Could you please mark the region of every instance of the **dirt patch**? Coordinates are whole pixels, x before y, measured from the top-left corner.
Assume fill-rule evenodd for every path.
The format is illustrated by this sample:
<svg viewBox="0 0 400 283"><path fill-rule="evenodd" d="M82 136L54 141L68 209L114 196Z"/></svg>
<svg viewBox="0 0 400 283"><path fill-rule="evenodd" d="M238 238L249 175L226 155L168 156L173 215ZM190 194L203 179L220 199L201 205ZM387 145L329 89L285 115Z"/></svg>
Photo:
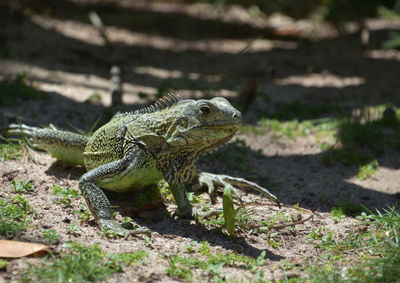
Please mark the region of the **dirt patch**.
<svg viewBox="0 0 400 283"><path fill-rule="evenodd" d="M159 221L149 224L143 219L133 218L136 224L148 226L152 231L151 238L152 244L150 248L141 236L135 237L131 236L125 239L110 239L103 236L92 218L88 222L82 223L78 215L74 210L79 210L81 204L85 204L84 199L74 199L71 205L62 205L55 203L56 196L52 193L52 185L58 185L64 187L77 188L77 179L83 170L79 168L72 168L54 164L55 160L47 155L34 153L35 157L39 164L10 161L4 163L0 170L1 192L13 196L11 180L28 180L35 186L34 192L24 195L34 209L32 227L18 237L19 241L40 242L43 238L43 231L54 229L61 238L58 246L71 240L86 244L99 244L103 250L109 253L121 253L142 250L146 251L149 255L146 259L147 264L137 267L129 268L122 274L113 276L110 280L142 280L146 281L155 278L159 280L167 280L165 273L168 263L164 255L176 254L185 255L184 245L188 245L193 241L201 242L206 241L210 244L212 253L222 252L227 253L233 252L253 257L258 257L262 251L266 251L266 256L272 261L266 266L261 268L264 272L266 278L273 279L283 278L282 271L279 267L282 259L292 262L315 256L317 252L309 242L309 235L313 228L321 226L325 229L334 230L335 237L341 238L354 228L356 220L349 218L339 222L333 221L329 213L315 211L313 219L301 225L297 225L295 229L281 229L273 239L279 244L279 248L271 248L267 234L239 234L239 238L233 239L215 232L193 221L175 219L171 216L162 214ZM27 259L9 260L7 274L1 274L6 278L17 278L18 269L26 266ZM224 270L227 279L255 277L251 272L236 268L228 268ZM255 217L273 216L277 210L267 206L257 208ZM257 196L250 194L244 198L245 201L256 200L269 203ZM126 203L121 207L125 212L124 216L134 216L127 212L133 207ZM80 229L72 234L67 231L72 222ZM167 208L172 213L176 208L173 204ZM223 206L219 197L215 207ZM200 276L200 270L194 274ZM113 199L114 204L120 204Z"/></svg>

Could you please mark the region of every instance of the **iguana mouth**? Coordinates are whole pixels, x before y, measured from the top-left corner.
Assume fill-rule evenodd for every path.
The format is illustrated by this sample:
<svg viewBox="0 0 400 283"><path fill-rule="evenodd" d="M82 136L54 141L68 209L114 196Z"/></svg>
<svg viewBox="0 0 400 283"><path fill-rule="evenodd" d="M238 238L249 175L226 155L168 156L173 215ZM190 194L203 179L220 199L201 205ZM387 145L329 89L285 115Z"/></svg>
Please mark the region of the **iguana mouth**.
<svg viewBox="0 0 400 283"><path fill-rule="evenodd" d="M217 128L222 127L226 129L226 130L230 129L234 130L235 128L236 132L239 128L241 124L241 121L223 121L221 122L222 121L215 123L211 123L204 125L203 125L199 127L213 128Z"/></svg>

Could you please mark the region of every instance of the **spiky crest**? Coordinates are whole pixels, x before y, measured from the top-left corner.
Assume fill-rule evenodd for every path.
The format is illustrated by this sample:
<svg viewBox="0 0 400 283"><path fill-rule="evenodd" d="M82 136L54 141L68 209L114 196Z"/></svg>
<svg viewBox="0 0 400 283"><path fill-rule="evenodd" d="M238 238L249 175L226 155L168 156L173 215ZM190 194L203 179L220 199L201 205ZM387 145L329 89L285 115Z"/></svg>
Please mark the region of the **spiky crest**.
<svg viewBox="0 0 400 283"><path fill-rule="evenodd" d="M176 95L172 93L168 93L168 94L155 102L151 105L147 107L134 111L134 114L143 114L156 112L170 107L176 104L183 99L178 95Z"/></svg>

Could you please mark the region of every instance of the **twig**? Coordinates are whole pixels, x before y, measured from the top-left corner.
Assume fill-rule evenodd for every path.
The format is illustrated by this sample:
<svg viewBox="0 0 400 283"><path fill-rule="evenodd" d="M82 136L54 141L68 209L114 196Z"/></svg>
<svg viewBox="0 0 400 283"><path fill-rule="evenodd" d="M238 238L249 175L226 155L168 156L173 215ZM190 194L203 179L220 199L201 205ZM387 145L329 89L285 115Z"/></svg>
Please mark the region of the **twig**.
<svg viewBox="0 0 400 283"><path fill-rule="evenodd" d="M311 210L299 207L297 207L289 205L281 205L281 207L290 208L303 211L303 212L311 214L307 217L307 218L296 221L291 221L293 222L286 223L279 225L270 226L267 228L277 230L292 226L293 226L304 223L309 220L313 217L313 213ZM248 204L243 205L246 206L276 206L276 204L272 204L268 203L264 204L265 203L250 203ZM250 228L258 228L263 227L262 225L258 225L252 224L240 223Z"/></svg>

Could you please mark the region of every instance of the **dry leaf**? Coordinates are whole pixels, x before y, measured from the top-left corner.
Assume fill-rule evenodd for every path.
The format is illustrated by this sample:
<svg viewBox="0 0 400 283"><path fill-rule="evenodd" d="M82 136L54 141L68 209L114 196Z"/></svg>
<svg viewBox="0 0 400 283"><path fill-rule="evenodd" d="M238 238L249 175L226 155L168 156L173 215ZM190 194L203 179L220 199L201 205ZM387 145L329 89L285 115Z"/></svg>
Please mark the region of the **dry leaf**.
<svg viewBox="0 0 400 283"><path fill-rule="evenodd" d="M16 258L23 257L36 254L34 255L44 254L45 250L49 247L48 246L41 244L26 242L7 240L0 240L0 258Z"/></svg>

